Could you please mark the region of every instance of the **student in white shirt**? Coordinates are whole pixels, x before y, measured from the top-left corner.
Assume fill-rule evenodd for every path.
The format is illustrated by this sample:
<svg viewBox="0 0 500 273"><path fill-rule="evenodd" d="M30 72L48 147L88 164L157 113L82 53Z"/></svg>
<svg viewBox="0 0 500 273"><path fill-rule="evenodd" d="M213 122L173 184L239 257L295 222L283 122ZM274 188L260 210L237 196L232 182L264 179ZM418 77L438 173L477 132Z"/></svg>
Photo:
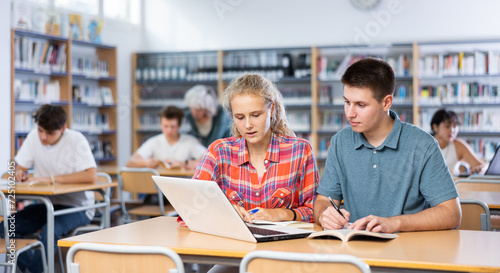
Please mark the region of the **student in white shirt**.
<svg viewBox="0 0 500 273"><path fill-rule="evenodd" d="M67 113L60 106L42 105L34 115L34 119L37 126L29 133L15 157L16 167L16 181L25 182L37 181L51 183L96 183L97 177L96 164L87 139L79 132L66 128ZM47 250L47 239L46 208L44 204L32 204L19 211L15 215L15 237L21 237L32 234L40 230L41 241ZM89 224L94 214L94 210L88 210L54 217L54 242L74 229L80 226ZM77 192L66 194L49 196L55 210L90 205L94 203L94 192ZM19 258L18 263L21 270L29 269L31 273L42 272L43 268L40 251L33 252L23 252ZM34 168L34 175L31 179L27 177L26 173L29 168ZM0 234L3 234L3 225L0 225Z"/></svg>
<svg viewBox="0 0 500 273"><path fill-rule="evenodd" d="M127 167L142 167L155 168L159 166L161 161L172 167L184 167L188 169L194 169L207 149L193 136L179 133L179 131L184 114L182 110L174 106L167 106L160 111L160 122L163 133L152 137L140 146L127 163Z"/></svg>

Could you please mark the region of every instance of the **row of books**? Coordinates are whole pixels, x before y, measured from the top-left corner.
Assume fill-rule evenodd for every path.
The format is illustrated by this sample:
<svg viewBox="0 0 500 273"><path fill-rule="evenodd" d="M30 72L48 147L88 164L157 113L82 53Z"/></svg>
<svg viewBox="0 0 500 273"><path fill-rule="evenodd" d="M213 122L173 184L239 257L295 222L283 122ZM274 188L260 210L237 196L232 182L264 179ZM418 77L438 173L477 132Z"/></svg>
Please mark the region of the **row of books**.
<svg viewBox="0 0 500 273"><path fill-rule="evenodd" d="M471 146L475 153L488 162L491 161L495 153L495 152L500 145L500 141L496 140L477 138L465 138L465 141Z"/></svg>
<svg viewBox="0 0 500 273"><path fill-rule="evenodd" d="M157 113L144 113L139 116L139 118L140 126L141 130L150 131L156 131L161 132L160 117ZM189 123L185 117L184 117L182 121L181 128L178 130L181 132L187 132L191 130L190 124Z"/></svg>
<svg viewBox="0 0 500 273"><path fill-rule="evenodd" d="M215 81L218 79L217 64L217 54L193 54L186 56L159 54L160 55L148 56L139 56L135 74L136 81L139 83L146 82L157 82L180 81Z"/></svg>
<svg viewBox="0 0 500 273"><path fill-rule="evenodd" d="M420 57L418 61L419 74L423 77L456 76L471 75L495 75L499 74L500 68L500 62L499 53L491 51L481 51L477 50L472 52L463 52L463 51L445 54L437 54Z"/></svg>
<svg viewBox="0 0 500 273"><path fill-rule="evenodd" d="M59 73L66 72L66 43L60 42L54 42L23 36L15 36L14 41L14 65L16 69L20 69L33 70L40 73L48 73L55 72Z"/></svg>
<svg viewBox="0 0 500 273"><path fill-rule="evenodd" d="M291 111L287 112L287 118L289 122L290 126L290 129L294 131L310 131L311 129L311 117L310 112L296 112L294 111L290 112Z"/></svg>
<svg viewBox="0 0 500 273"><path fill-rule="evenodd" d="M95 86L80 84L76 85L73 85L72 89L73 97L73 101L86 104L91 106L114 105L114 101L112 93L111 88L102 86Z"/></svg>
<svg viewBox="0 0 500 273"><path fill-rule="evenodd" d="M47 103L56 102L60 101L60 84L58 80L53 80L48 82L43 78L38 78L36 79L25 80L17 79L14 80L14 95L16 100L28 101L32 101L36 103Z"/></svg>
<svg viewBox="0 0 500 273"><path fill-rule="evenodd" d="M281 87L280 91L282 94L285 105L311 105L312 101L311 92L310 88L287 88Z"/></svg>
<svg viewBox="0 0 500 273"><path fill-rule="evenodd" d="M306 78L311 76L311 58L310 53L301 53L294 57L291 53L284 53L277 51L256 51L254 52L229 52L224 55L223 66L223 72L222 76L223 80L228 81L238 77L243 74L248 73L255 73L260 74L273 81L278 81L283 78Z"/></svg>
<svg viewBox="0 0 500 273"><path fill-rule="evenodd" d="M28 133L32 128L34 124L33 112L16 112L14 121L15 126L14 131L17 133Z"/></svg>
<svg viewBox="0 0 500 273"><path fill-rule="evenodd" d="M466 82L461 81L453 83L450 82L445 84L420 86L419 91L419 104L424 105L458 104L489 104L500 103L499 85L484 84L476 82Z"/></svg>
<svg viewBox="0 0 500 273"><path fill-rule="evenodd" d="M479 110L457 111L456 112L462 124L459 127L459 131L470 132L500 132L500 109L481 109ZM434 112L426 111L422 111L420 114L420 128L428 132L432 131L431 130L430 123Z"/></svg>
<svg viewBox="0 0 500 273"><path fill-rule="evenodd" d="M184 89L171 89L163 88L157 87L159 88L142 88L140 92L141 106L148 106L161 107L170 105L174 105L184 109L185 106L184 97L186 90Z"/></svg>
<svg viewBox="0 0 500 273"><path fill-rule="evenodd" d="M25 0L16 0L12 2L12 27L16 29L49 35L67 37L76 40L84 40L89 42L98 43L102 43L102 34L103 22L101 18L94 16L84 15L77 13L69 13L64 10L48 5Z"/></svg>
<svg viewBox="0 0 500 273"><path fill-rule="evenodd" d="M72 73L78 75L83 75L89 78L94 78L109 77L109 67L108 62L104 60L100 60L94 56L72 56Z"/></svg>
<svg viewBox="0 0 500 273"><path fill-rule="evenodd" d="M72 115L72 124L71 128L75 130L91 133L98 134L107 131L111 129L110 123L110 119L109 114L104 113L92 112L74 112Z"/></svg>
<svg viewBox="0 0 500 273"><path fill-rule="evenodd" d="M107 140L103 140L101 139L97 136L90 135L86 135L88 141L92 152L97 162L101 159L105 158L114 157L114 152L111 141Z"/></svg>
<svg viewBox="0 0 500 273"><path fill-rule="evenodd" d="M387 57L375 55L367 54L349 54L344 56L341 60L337 59L333 56L326 56L324 55L318 58L318 76L320 80L337 80L341 78L347 68L353 63L359 60L370 57L375 58L382 59L386 61L394 70L396 76L408 76L412 75L412 59L410 55L401 54L397 56L392 57Z"/></svg>

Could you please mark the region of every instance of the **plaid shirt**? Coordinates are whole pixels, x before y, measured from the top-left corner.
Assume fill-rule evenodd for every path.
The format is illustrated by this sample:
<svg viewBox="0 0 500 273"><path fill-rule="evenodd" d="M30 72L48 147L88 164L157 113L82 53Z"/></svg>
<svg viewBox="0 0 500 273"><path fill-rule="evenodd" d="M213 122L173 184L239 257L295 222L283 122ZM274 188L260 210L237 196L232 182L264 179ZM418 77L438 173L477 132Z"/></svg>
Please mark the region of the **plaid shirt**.
<svg viewBox="0 0 500 273"><path fill-rule="evenodd" d="M248 210L258 207L269 208L280 208L293 209L297 214L297 220L308 222L313 222L313 202L315 198L317 185L319 181L319 176L316 163L312 149L308 141L300 138L277 135L273 133L271 139L270 145L265 158L265 164L266 170L262 178L263 183L259 182L257 171L250 163L248 152L245 139L232 137L214 141L209 147L203 158L199 163L193 178L203 180L217 181L219 185L231 202Z"/></svg>

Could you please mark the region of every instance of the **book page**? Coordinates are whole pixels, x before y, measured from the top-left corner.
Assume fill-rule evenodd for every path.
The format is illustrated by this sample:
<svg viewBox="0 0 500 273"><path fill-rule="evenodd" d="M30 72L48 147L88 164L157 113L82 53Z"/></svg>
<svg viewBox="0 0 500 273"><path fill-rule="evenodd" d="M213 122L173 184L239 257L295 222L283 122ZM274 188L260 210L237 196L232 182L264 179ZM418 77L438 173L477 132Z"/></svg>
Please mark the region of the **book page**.
<svg viewBox="0 0 500 273"><path fill-rule="evenodd" d="M386 239L393 239L399 237L397 234L387 233L372 232L364 230L340 229L338 230L326 230L312 233L308 238L315 238L328 239L332 237L341 239L343 241L348 241L355 238L360 238L366 237Z"/></svg>

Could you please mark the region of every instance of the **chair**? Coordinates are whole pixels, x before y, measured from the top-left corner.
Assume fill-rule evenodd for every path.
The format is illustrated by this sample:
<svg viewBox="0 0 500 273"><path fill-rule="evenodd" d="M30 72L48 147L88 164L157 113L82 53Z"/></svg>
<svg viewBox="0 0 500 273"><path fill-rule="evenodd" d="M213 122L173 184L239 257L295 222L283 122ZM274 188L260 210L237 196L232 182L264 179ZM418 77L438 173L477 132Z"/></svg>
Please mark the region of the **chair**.
<svg viewBox="0 0 500 273"><path fill-rule="evenodd" d="M466 230L474 230L491 231L490 212L488 206L483 202L478 200L470 199L461 199L460 201L462 212L462 220L459 229Z"/></svg>
<svg viewBox="0 0 500 273"><path fill-rule="evenodd" d="M244 256L240 265L239 272L242 273L291 272L356 272L367 273L371 272L370 266L358 258L352 255L336 254L324 254L302 253L283 252L273 251L254 251Z"/></svg>
<svg viewBox="0 0 500 273"><path fill-rule="evenodd" d="M4 230L4 239L0 241L0 253L6 253L6 258L5 262L0 262L0 266L11 267L11 272L14 273L16 272L17 265L17 261L20 254L26 251L33 249L40 249L43 263L44 272L48 272L47 261L44 245L40 241L33 239L15 239L15 244L14 248L11 247L10 240L13 239L9 237L8 220L9 213L8 212L9 202L6 198L3 192L0 191L0 209L2 213Z"/></svg>
<svg viewBox="0 0 500 273"><path fill-rule="evenodd" d="M93 220L99 222L99 225L91 224L79 227L73 230L68 236L73 236L84 233L104 229L106 225L106 221L112 216L110 215L105 215L104 210L101 208L97 209L101 216L96 215ZM97 172L97 182L105 182L111 185L112 180L110 175L104 172ZM100 192L94 190L95 194L95 201L103 201L105 196L102 196ZM111 198L111 187L105 189L106 197L107 195L110 201ZM118 208L110 209L111 210L116 210Z"/></svg>
<svg viewBox="0 0 500 273"><path fill-rule="evenodd" d="M67 268L67 273L97 273L120 272L124 273L131 272L159 272L180 273L184 273L184 267L180 256L172 250L164 247L154 246L120 245L115 245L91 243L79 243L74 245L69 249L66 260Z"/></svg>
<svg viewBox="0 0 500 273"><path fill-rule="evenodd" d="M119 170L118 176L120 189L120 196L122 211L126 221L129 220L129 215L138 216L147 216L152 217L164 215L174 211L172 205L165 206L163 202L163 193L159 190L151 177L154 175L158 176L159 174L157 170L152 168L132 168L124 167ZM159 205L143 205L130 209L126 208L124 196L124 192L129 192L134 194L138 194L142 193L147 194L158 194Z"/></svg>

